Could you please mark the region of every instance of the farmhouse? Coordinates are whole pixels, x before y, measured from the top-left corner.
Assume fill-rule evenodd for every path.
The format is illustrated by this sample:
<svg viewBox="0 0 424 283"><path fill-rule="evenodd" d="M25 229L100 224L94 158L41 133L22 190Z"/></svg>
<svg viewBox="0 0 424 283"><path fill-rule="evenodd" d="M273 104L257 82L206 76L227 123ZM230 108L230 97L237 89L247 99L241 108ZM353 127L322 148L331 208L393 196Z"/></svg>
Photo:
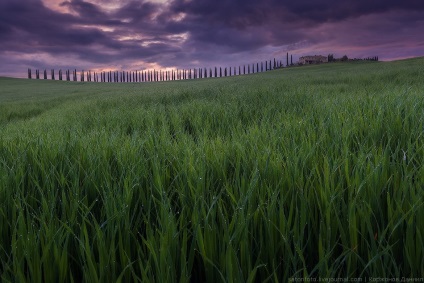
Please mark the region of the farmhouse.
<svg viewBox="0 0 424 283"><path fill-rule="evenodd" d="M328 61L328 57L326 56L319 55L316 55L312 56L303 56L299 58L299 64L308 65L308 64L312 64L327 63Z"/></svg>

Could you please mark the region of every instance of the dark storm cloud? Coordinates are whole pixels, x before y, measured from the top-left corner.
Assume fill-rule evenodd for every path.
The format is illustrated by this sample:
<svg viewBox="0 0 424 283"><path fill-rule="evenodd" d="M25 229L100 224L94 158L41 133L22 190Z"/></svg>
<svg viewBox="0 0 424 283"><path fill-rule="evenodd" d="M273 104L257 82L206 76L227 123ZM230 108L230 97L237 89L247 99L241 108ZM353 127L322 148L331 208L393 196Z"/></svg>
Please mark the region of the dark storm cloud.
<svg viewBox="0 0 424 283"><path fill-rule="evenodd" d="M76 22L73 16L65 14L65 15L54 12L42 6L40 1L31 1L21 2L7 2L2 4L0 13L1 25L10 31L8 35L10 37L6 45L14 51L31 52L31 50L36 51L47 49L51 52L60 51L70 46L90 44L92 42L104 39L104 35L98 32L89 32L68 27ZM4 50L5 46L3 44L0 48Z"/></svg>
<svg viewBox="0 0 424 283"><path fill-rule="evenodd" d="M244 0L222 1L206 0L194 1L176 0L172 2L172 11L177 12L183 12L187 13L195 18L211 23L219 23L229 26L234 26L243 29L249 26L256 25L260 25L274 20L285 22L300 20L319 22L323 22L333 20L341 20L351 17L355 17L372 13L379 13L389 11L396 9L403 10L424 10L424 1L418 0L407 0L403 1L393 0L375 0L371 1L365 0L346 1L336 0L303 0L291 1L271 0L258 1L254 0Z"/></svg>
<svg viewBox="0 0 424 283"><path fill-rule="evenodd" d="M79 0L72 0L70 1L66 1L60 4L60 6L69 8L73 11L79 14L79 16L83 18L91 21L96 20L101 20L105 18L106 17L105 13L102 12L100 8L93 4Z"/></svg>
<svg viewBox="0 0 424 283"><path fill-rule="evenodd" d="M251 47L255 48L264 44L281 44L295 42L301 39L303 35L301 29L328 22L335 22L375 13L381 13L393 10L424 10L424 1L418 0L394 1L380 0L366 1L362 0L352 1L328 0L302 0L294 1L268 0L263 1L249 0L217 1L211 0L191 1L177 0L172 2L171 13L186 13L188 16L185 24L190 27L193 34L194 40L209 42L221 42L235 46L239 45L247 48ZM256 29L255 35L248 41L249 33L252 29Z"/></svg>
<svg viewBox="0 0 424 283"><path fill-rule="evenodd" d="M40 1L30 0L19 2L5 0L0 7L0 37L5 41L0 46L0 51L9 51L27 53L45 52L54 55L74 53L82 59L94 62L109 62L127 55L139 57L150 56L156 52L160 52L169 49L162 46L153 45L151 49L144 47L136 46L134 42L119 42L115 37L119 35L112 32L106 32L92 26L97 25L128 29L131 34L135 28L119 19L127 19L129 8L125 7L117 13L111 15L104 12L94 4L76 0L65 2L60 5L71 9L76 15L59 13L46 8ZM105 49L121 51L115 55L104 53ZM139 16L137 20L143 18Z"/></svg>
<svg viewBox="0 0 424 283"><path fill-rule="evenodd" d="M167 66L189 67L200 64L209 65L232 61L236 63L247 58L268 58L276 54L280 55L289 50L333 52L338 50L327 50L335 45L344 48L347 43L356 48L371 46L373 52L398 41L396 34L406 34L416 40L404 39L403 46L422 45L423 37L418 31L424 27L423 19L424 1L418 0L392 1L382 0L365 1L307 0L290 1L272 0L223 0L171 0L167 4L155 3L144 0L99 1L95 0L44 0L51 2L56 1L57 6L70 12L58 11L45 6L41 0L0 0L0 54L10 62L14 60L20 64L36 66L61 62L68 65L89 66L131 66L132 62L144 62ZM46 58L26 58L32 54L44 54ZM108 8L111 3L120 4L113 9ZM49 58L58 58L53 63Z"/></svg>

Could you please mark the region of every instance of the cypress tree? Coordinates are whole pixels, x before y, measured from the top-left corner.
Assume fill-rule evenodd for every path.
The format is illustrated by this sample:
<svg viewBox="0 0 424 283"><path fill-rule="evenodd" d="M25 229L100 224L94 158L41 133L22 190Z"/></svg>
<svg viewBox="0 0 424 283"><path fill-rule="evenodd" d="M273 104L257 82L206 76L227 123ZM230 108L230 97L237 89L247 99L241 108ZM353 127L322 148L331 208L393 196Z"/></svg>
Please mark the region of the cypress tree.
<svg viewBox="0 0 424 283"><path fill-rule="evenodd" d="M289 64L289 56L287 51L287 57L286 61L287 59L286 63L288 63L286 65L288 68Z"/></svg>

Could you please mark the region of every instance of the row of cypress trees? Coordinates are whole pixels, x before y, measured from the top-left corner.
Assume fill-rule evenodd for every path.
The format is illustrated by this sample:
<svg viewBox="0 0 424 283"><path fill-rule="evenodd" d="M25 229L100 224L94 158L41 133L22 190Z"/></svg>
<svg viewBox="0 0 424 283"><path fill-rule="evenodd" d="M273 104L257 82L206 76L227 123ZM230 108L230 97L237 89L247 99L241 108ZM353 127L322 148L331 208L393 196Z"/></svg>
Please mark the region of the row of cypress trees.
<svg viewBox="0 0 424 283"><path fill-rule="evenodd" d="M83 70L78 74L77 70L65 70L64 74L61 69L58 72L58 80L74 81L78 81L99 82L147 82L168 81L179 80L196 79L216 77L222 77L242 75L268 71L284 67L283 61L279 61L274 58L274 60L259 62L236 67L224 67L184 69L170 70L163 70L128 71L117 71L99 72L85 71ZM55 81L56 78L55 70L51 69L50 74L50 78ZM40 79L40 70L35 70L35 79ZM28 67L28 79L32 79L32 70ZM47 79L47 70L44 70L43 75L43 79ZM288 65L288 52L287 54L287 67Z"/></svg>

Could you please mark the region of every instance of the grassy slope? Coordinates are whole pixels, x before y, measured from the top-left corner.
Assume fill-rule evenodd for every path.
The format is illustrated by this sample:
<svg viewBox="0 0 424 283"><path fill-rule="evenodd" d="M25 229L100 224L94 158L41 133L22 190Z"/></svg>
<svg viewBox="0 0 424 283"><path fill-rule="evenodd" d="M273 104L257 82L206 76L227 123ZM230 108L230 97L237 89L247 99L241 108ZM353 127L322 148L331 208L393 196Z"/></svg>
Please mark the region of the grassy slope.
<svg viewBox="0 0 424 283"><path fill-rule="evenodd" d="M177 82L134 84L104 84L24 80L0 78L0 272L4 281L53 282L61 279L90 282L121 279L125 281L234 281L287 281L290 276L418 276L424 268L424 215L422 186L424 182L423 149L424 106L423 92L424 58L387 63L371 63L334 64L287 69L241 77Z"/></svg>

